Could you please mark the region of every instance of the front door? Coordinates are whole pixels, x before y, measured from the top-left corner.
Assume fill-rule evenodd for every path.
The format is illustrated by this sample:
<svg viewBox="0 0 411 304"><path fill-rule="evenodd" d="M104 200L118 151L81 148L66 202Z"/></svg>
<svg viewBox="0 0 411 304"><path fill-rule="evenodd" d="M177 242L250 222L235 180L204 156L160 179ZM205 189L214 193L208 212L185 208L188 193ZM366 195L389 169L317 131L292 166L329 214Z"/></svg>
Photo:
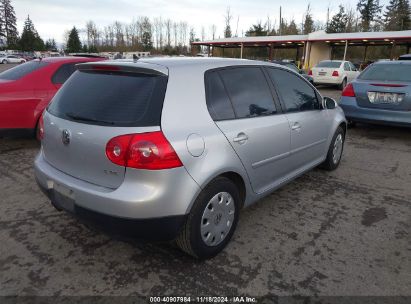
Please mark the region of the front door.
<svg viewBox="0 0 411 304"><path fill-rule="evenodd" d="M268 68L269 74L276 86L283 107L290 125L291 133L290 162L294 171L302 171L322 161L326 157L328 135L332 122L332 116L326 111L322 110L322 108L319 95L310 84L298 75L294 73L281 69L275 68Z"/></svg>

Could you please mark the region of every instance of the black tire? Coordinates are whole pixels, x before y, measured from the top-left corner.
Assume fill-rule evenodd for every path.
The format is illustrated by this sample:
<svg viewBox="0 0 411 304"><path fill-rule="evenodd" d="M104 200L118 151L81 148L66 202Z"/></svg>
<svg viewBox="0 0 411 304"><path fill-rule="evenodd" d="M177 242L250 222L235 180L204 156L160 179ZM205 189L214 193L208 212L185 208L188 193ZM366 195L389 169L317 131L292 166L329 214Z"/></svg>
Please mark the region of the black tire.
<svg viewBox="0 0 411 304"><path fill-rule="evenodd" d="M2 61L3 64L7 64L7 61L5 60Z"/></svg>
<svg viewBox="0 0 411 304"><path fill-rule="evenodd" d="M332 171L338 168L339 165L341 160L344 148L345 138L345 130L340 126L339 126L336 131L333 137L329 148L328 151L326 159L320 166L321 168L326 170L328 171ZM336 141L339 136L340 134L342 138L342 141L341 156L339 157L337 162L335 162L334 157L334 148Z"/></svg>
<svg viewBox="0 0 411 304"><path fill-rule="evenodd" d="M188 254L199 259L208 259L213 257L223 250L230 240L236 228L239 216L240 207L241 205L239 192L237 187L230 179L223 177L218 177L203 189L197 198L185 223L176 241L179 248ZM234 201L235 210L234 213L234 219L232 222L231 228L223 240L215 246L209 246L203 241L201 233L201 223L203 214L211 199L220 192L226 192L230 194Z"/></svg>
<svg viewBox="0 0 411 304"><path fill-rule="evenodd" d="M346 86L347 84L347 80L345 77L342 82L339 86L339 89L343 90Z"/></svg>

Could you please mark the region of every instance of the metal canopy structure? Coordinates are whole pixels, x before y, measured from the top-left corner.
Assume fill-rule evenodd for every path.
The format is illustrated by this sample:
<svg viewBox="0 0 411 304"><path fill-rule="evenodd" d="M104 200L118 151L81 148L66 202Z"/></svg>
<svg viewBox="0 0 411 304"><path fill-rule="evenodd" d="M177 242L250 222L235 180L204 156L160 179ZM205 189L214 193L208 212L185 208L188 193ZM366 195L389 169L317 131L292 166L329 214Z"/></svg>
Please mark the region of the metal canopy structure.
<svg viewBox="0 0 411 304"><path fill-rule="evenodd" d="M319 31L304 35L272 36L244 37L238 37L210 40L207 41L193 42L192 45L207 46L209 55L215 47L222 48L241 48L240 57L243 58L244 48L263 47L268 48L268 56L271 61L272 57L272 50L275 48L279 49L286 48L295 48L293 49L303 48L302 56L302 60L306 66L311 66L310 57L313 52L321 53L316 57L327 57L325 53L329 53L328 57L330 57L332 47L339 46L344 46L344 60L346 57L347 51L350 46L365 46L365 54L368 46L376 46L391 45L394 47L398 45L405 45L408 53L411 45L411 31L372 32L340 33L328 34L323 31ZM330 58L321 58L324 59L332 59Z"/></svg>

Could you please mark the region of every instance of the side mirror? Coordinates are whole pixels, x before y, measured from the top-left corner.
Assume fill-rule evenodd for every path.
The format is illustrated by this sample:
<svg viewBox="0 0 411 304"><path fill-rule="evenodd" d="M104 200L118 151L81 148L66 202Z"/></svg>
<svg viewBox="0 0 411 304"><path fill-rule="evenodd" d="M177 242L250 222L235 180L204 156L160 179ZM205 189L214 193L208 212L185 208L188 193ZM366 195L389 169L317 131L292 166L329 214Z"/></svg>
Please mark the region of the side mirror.
<svg viewBox="0 0 411 304"><path fill-rule="evenodd" d="M332 98L328 97L324 97L323 100L323 108L326 109L332 110L333 109L337 108L338 106L337 102Z"/></svg>

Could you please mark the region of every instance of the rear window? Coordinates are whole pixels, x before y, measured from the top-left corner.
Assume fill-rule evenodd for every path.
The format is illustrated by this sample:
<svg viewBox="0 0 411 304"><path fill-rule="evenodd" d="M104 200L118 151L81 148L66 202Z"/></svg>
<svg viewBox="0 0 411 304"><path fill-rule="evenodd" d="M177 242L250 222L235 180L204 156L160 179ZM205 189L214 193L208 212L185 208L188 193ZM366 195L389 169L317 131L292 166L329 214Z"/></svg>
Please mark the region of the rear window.
<svg viewBox="0 0 411 304"><path fill-rule="evenodd" d="M342 62L330 61L323 61L319 63L315 66L317 67L328 68L338 68L340 67Z"/></svg>
<svg viewBox="0 0 411 304"><path fill-rule="evenodd" d="M48 109L51 114L64 119L90 124L120 126L160 126L161 114L167 83L167 77L163 76L134 73L77 71L68 80L62 88L58 92L54 98Z"/></svg>
<svg viewBox="0 0 411 304"><path fill-rule="evenodd" d="M48 63L41 61L31 61L26 63L25 63L0 73L0 79L5 80L17 80L47 65Z"/></svg>
<svg viewBox="0 0 411 304"><path fill-rule="evenodd" d="M365 70L361 74L358 78L360 79L367 80L392 81L400 81L411 82L411 64L389 64L383 63L385 64L374 64L370 66Z"/></svg>

